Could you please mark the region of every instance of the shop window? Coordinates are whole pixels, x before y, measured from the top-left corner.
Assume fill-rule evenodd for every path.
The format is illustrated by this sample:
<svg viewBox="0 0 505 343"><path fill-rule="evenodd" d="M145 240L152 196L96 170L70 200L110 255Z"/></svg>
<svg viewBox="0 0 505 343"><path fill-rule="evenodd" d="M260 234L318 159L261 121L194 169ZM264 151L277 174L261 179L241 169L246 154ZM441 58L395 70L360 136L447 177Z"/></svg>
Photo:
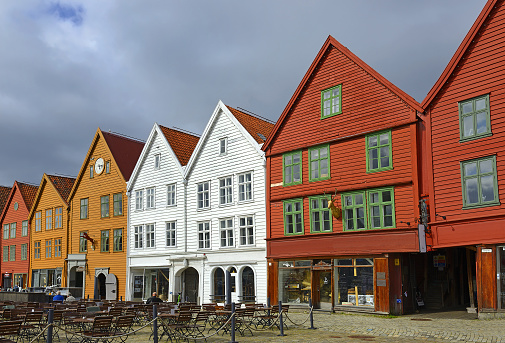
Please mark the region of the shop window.
<svg viewBox="0 0 505 343"><path fill-rule="evenodd" d="M297 261L279 261L279 298L283 303L292 304L308 304L311 293L311 260L301 260Z"/></svg>
<svg viewBox="0 0 505 343"><path fill-rule="evenodd" d="M363 258L353 259L338 259L334 260L334 293L336 296L334 301L336 305L353 306L374 306L374 294L373 271L373 258Z"/></svg>

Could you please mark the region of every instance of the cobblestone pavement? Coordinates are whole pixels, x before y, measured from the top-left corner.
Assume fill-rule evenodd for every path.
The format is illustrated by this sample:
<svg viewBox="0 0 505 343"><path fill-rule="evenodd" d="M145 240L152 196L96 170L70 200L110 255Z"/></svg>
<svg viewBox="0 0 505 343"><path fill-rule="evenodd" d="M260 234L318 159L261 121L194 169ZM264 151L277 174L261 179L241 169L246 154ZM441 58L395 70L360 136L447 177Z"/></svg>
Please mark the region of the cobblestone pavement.
<svg viewBox="0 0 505 343"><path fill-rule="evenodd" d="M237 332L235 340L239 342L268 342L272 343L285 342L385 342L505 342L505 320L501 319L485 320L478 320L475 315L459 312L426 313L397 317L392 317L373 315L314 312L314 326L318 329L314 330L308 329L310 323L306 322L302 327L295 327L292 322L301 323L307 318L308 312L290 311L286 322L289 328L284 330L285 336L278 336L280 330L255 331L253 335L240 336ZM151 330L147 328L128 339L128 342L153 342L149 337ZM207 342L230 342L230 334L223 335L219 334L207 339ZM166 342L166 338L159 341Z"/></svg>

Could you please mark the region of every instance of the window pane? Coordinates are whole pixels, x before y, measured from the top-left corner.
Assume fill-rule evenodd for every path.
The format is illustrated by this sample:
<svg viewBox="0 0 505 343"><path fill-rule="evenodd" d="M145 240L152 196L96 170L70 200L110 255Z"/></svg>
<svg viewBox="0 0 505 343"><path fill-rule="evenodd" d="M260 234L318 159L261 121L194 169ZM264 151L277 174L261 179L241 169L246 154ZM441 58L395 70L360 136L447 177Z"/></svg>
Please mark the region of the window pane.
<svg viewBox="0 0 505 343"><path fill-rule="evenodd" d="M323 93L323 98L326 99L330 98L331 94L331 92L329 91L327 91Z"/></svg>
<svg viewBox="0 0 505 343"><path fill-rule="evenodd" d="M466 180L466 201L471 204L478 203L478 183L476 178L474 178Z"/></svg>
<svg viewBox="0 0 505 343"><path fill-rule="evenodd" d="M389 134L387 133L385 133L380 135L380 143L381 145L388 144L389 142Z"/></svg>
<svg viewBox="0 0 505 343"><path fill-rule="evenodd" d="M301 163L300 162L300 153L297 153L293 155L293 164Z"/></svg>
<svg viewBox="0 0 505 343"><path fill-rule="evenodd" d="M377 146L377 136L372 136L374 137L369 137L369 147L373 147Z"/></svg>
<svg viewBox="0 0 505 343"><path fill-rule="evenodd" d="M482 112L477 114L477 120L476 124L477 126L476 128L477 134L484 133L488 131L487 128L487 121L486 123L487 114L486 112Z"/></svg>
<svg viewBox="0 0 505 343"><path fill-rule="evenodd" d="M358 205L363 204L363 194L359 193L361 194L356 194L355 197L355 204Z"/></svg>
<svg viewBox="0 0 505 343"><path fill-rule="evenodd" d="M389 148L387 145L386 147L382 147L380 148L381 162L381 168L389 167Z"/></svg>
<svg viewBox="0 0 505 343"><path fill-rule="evenodd" d="M365 209L361 207L356 209L357 223L357 229L364 229L365 227L364 210Z"/></svg>
<svg viewBox="0 0 505 343"><path fill-rule="evenodd" d="M495 200L494 195L494 177L493 175L489 175L481 178L482 198L482 202L486 202L493 201Z"/></svg>
<svg viewBox="0 0 505 343"><path fill-rule="evenodd" d="M314 149L310 151L311 155L311 159L318 159L319 157L319 151L318 149Z"/></svg>
<svg viewBox="0 0 505 343"><path fill-rule="evenodd" d="M465 137L474 135L473 116L474 115L469 115L471 116L464 117L463 120L463 136Z"/></svg>
<svg viewBox="0 0 505 343"><path fill-rule="evenodd" d="M328 154L328 147L323 147L325 148L321 148L320 151L320 158L327 158Z"/></svg>
<svg viewBox="0 0 505 343"><path fill-rule="evenodd" d="M319 178L318 161L312 161L311 164L311 177L314 178Z"/></svg>
<svg viewBox="0 0 505 343"><path fill-rule="evenodd" d="M465 164L464 170L465 174L465 176L469 176L476 175L477 173L477 163L475 162L471 163L469 163Z"/></svg>
<svg viewBox="0 0 505 343"><path fill-rule="evenodd" d="M346 196L344 197L345 205L347 206L351 206L353 204L352 200L352 196ZM358 194L357 196L356 194L356 202L357 200Z"/></svg>
<svg viewBox="0 0 505 343"><path fill-rule="evenodd" d="M293 166L293 181L296 182L300 181L301 177L300 176L300 165L297 165Z"/></svg>
<svg viewBox="0 0 505 343"><path fill-rule="evenodd" d="M391 192L389 191L383 191L382 194L382 200L383 202L387 202L391 201Z"/></svg>
<svg viewBox="0 0 505 343"><path fill-rule="evenodd" d="M353 209L347 209L345 213L346 219L346 229L349 230L353 230L354 228L354 222L353 213L354 215Z"/></svg>
<svg viewBox="0 0 505 343"><path fill-rule="evenodd" d="M478 111L486 108L486 100L484 99L480 99L476 101L475 104L476 107L475 110Z"/></svg>
<svg viewBox="0 0 505 343"><path fill-rule="evenodd" d="M379 193L377 192L373 192L375 193L370 193L370 198L372 203L376 203L379 202Z"/></svg>
<svg viewBox="0 0 505 343"><path fill-rule="evenodd" d="M472 112L472 102L467 102L462 105L462 113L464 114Z"/></svg>
<svg viewBox="0 0 505 343"><path fill-rule="evenodd" d="M480 161L479 165L481 174L494 172L493 171L493 161L491 160L482 160L484 161Z"/></svg>
<svg viewBox="0 0 505 343"><path fill-rule="evenodd" d="M320 176L323 177L328 177L328 160L326 159L320 161Z"/></svg>

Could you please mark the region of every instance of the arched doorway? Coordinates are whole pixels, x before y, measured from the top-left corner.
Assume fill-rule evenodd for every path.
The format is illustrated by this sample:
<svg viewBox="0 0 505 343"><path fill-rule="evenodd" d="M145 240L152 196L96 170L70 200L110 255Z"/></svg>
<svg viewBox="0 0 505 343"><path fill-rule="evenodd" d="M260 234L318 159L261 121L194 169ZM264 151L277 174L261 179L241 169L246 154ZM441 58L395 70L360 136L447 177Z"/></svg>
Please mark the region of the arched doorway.
<svg viewBox="0 0 505 343"><path fill-rule="evenodd" d="M182 300L187 302L191 302L198 303L198 296L199 276L197 270L191 267L189 267L183 272L182 277L183 290L182 295Z"/></svg>
<svg viewBox="0 0 505 343"><path fill-rule="evenodd" d="M214 286L213 290L212 299L213 302L224 302L225 300L225 275L223 269L219 268L218 268L214 271L213 276L213 281Z"/></svg>
<svg viewBox="0 0 505 343"><path fill-rule="evenodd" d="M256 298L255 296L255 292L254 271L249 267L245 267L242 272L241 285L242 283L242 301L245 302L255 302Z"/></svg>
<svg viewBox="0 0 505 343"><path fill-rule="evenodd" d="M101 299L105 300L106 298L106 276L102 273L101 273L96 277L95 286L95 290L94 294L96 299Z"/></svg>

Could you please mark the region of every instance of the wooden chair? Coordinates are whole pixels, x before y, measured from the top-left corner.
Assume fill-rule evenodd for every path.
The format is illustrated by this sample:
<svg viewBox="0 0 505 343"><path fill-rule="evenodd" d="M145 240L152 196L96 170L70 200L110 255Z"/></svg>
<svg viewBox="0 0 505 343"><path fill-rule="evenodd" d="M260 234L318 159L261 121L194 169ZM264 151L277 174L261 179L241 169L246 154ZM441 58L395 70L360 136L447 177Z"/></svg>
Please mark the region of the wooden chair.
<svg viewBox="0 0 505 343"><path fill-rule="evenodd" d="M112 324L113 316L96 316L93 321L91 329L87 330L83 330L78 332L80 334L87 337L83 342L98 342L104 337L112 336L113 333L112 328ZM104 342L107 342L107 339L103 339Z"/></svg>
<svg viewBox="0 0 505 343"><path fill-rule="evenodd" d="M120 336L126 333L130 332L134 322L134 315L127 315L121 316L121 315L116 318L116 320L114 324L113 335L115 336L119 336L121 337L117 337L122 341L120 342L124 342L127 340L128 336Z"/></svg>
<svg viewBox="0 0 505 343"><path fill-rule="evenodd" d="M13 343L18 341L19 335L20 333L23 320L13 320L11 321L4 321L0 322L0 343Z"/></svg>

